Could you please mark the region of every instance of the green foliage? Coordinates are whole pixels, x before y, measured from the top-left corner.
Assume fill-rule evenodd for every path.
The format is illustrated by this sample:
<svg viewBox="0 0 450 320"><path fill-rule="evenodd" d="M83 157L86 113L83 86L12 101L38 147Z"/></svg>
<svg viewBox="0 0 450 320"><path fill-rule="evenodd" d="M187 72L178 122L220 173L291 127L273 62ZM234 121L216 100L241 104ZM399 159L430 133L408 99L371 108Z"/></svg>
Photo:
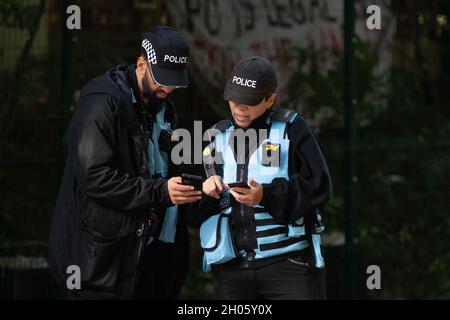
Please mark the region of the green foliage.
<svg viewBox="0 0 450 320"><path fill-rule="evenodd" d="M297 67L288 86L288 97L284 104L296 106L315 125L316 129L339 130L344 127L344 105L342 97L344 76L344 64L342 52L332 48L320 48L309 47L305 48L294 48L293 52L296 57ZM388 72L380 72L375 75L374 70L380 61L378 56L369 43L356 36L354 58L355 78L354 84L355 98L358 103L357 123L359 127L367 126L369 121L385 109L387 94L385 90L388 84Z"/></svg>
<svg viewBox="0 0 450 320"><path fill-rule="evenodd" d="M4 26L10 28L17 28L29 30L35 27L36 19L40 19L39 10L39 6L33 5L25 5L19 1L11 0L2 0L0 3L0 26ZM39 0L42 2L44 0Z"/></svg>
<svg viewBox="0 0 450 320"><path fill-rule="evenodd" d="M448 156L450 127L448 112L448 102L440 98L446 94L438 91L436 96L427 88L432 82L427 73L427 66L407 50L408 45L400 42L392 52L396 61L386 73L375 72L379 59L378 54L368 43L358 39L355 44L354 66L356 71L354 82L357 102L356 114L357 136L357 180L356 188L358 241L361 254L359 268L364 271L369 264L380 265L382 273L382 290L369 292L371 298L444 298L450 295L450 254L449 249L450 227L449 205L445 198L448 193L450 177L450 160ZM335 196L325 209L325 220L327 231L338 230L344 231L345 215L343 201L345 186L343 180L344 106L342 97L344 76L343 60L340 53L332 50L307 48L296 50L298 67L289 88L288 104L295 105L319 131L333 177ZM334 68L326 72L320 69L320 64L335 60Z"/></svg>
<svg viewBox="0 0 450 320"><path fill-rule="evenodd" d="M1 188L0 197L0 237L1 241L0 254L14 254L19 251L21 254L46 255L46 239L48 232L48 223L52 210L54 197L57 191L58 175L58 146L57 139L59 124L59 113L55 109L58 103L50 93L52 88L48 86L48 71L44 67L48 61L45 57L32 56L23 64L28 71L21 76L19 82L14 74L5 70L0 75L2 82L14 85L7 88L2 86L1 91L5 100L1 110L1 117L2 121L0 143L1 154L0 181Z"/></svg>

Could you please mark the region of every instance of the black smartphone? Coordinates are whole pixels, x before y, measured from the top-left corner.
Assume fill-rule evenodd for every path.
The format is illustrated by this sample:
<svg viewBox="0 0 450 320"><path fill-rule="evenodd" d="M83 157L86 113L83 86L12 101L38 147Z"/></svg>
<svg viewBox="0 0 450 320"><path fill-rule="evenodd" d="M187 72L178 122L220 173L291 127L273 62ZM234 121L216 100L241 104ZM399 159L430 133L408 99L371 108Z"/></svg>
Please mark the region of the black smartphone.
<svg viewBox="0 0 450 320"><path fill-rule="evenodd" d="M187 185L194 186L195 190L202 191L203 177L196 175L187 174L183 173L184 174L181 174L182 179L182 183L183 185Z"/></svg>
<svg viewBox="0 0 450 320"><path fill-rule="evenodd" d="M235 181L237 182L228 183L228 186L231 188L238 187L242 188L246 188L249 189L250 187L246 182L242 181Z"/></svg>

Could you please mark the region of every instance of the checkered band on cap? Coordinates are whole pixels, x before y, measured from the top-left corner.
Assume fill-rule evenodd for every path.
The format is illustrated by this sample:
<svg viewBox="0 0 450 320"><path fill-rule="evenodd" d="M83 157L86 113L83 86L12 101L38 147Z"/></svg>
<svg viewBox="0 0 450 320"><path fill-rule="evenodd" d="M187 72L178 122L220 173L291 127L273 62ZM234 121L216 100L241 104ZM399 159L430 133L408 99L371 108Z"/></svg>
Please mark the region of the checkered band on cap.
<svg viewBox="0 0 450 320"><path fill-rule="evenodd" d="M149 62L153 65L157 64L156 54L149 40L145 39L142 42L142 46L145 50L146 51Z"/></svg>

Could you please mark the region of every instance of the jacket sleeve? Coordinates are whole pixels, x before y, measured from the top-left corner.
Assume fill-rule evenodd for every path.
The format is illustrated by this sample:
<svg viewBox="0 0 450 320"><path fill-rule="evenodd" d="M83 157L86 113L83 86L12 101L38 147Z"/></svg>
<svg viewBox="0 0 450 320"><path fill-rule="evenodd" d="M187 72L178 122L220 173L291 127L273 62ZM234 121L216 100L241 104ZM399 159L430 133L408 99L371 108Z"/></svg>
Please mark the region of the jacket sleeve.
<svg viewBox="0 0 450 320"><path fill-rule="evenodd" d="M106 99L93 99L85 98L77 108L92 108L88 116L78 122L70 128L69 139L69 152L73 153L72 157L75 175L78 181L80 190L103 206L118 210L133 211L162 205L167 206L172 205L168 192L167 180L157 180L140 177L133 177L128 173L119 171L116 160L115 129L118 123Z"/></svg>
<svg viewBox="0 0 450 320"><path fill-rule="evenodd" d="M263 197L261 203L275 219L284 224L289 224L302 217L325 204L331 198L332 190L332 186L329 171L317 138L314 133L302 118L298 118L288 129L288 134L291 139L289 157L289 180L282 178L275 178L270 184L263 184Z"/></svg>

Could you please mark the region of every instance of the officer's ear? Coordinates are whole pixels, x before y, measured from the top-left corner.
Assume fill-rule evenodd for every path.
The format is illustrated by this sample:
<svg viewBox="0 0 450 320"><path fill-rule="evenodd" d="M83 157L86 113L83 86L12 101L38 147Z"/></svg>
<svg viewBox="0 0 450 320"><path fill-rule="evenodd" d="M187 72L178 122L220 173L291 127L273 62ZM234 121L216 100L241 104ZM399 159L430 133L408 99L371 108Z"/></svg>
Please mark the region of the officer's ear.
<svg viewBox="0 0 450 320"><path fill-rule="evenodd" d="M274 104L276 97L276 93L273 93L267 100L266 98L267 104L267 106L270 107Z"/></svg>
<svg viewBox="0 0 450 320"><path fill-rule="evenodd" d="M136 64L136 69L139 74L143 76L145 74L147 66L145 59L143 56L140 56L137 61Z"/></svg>

